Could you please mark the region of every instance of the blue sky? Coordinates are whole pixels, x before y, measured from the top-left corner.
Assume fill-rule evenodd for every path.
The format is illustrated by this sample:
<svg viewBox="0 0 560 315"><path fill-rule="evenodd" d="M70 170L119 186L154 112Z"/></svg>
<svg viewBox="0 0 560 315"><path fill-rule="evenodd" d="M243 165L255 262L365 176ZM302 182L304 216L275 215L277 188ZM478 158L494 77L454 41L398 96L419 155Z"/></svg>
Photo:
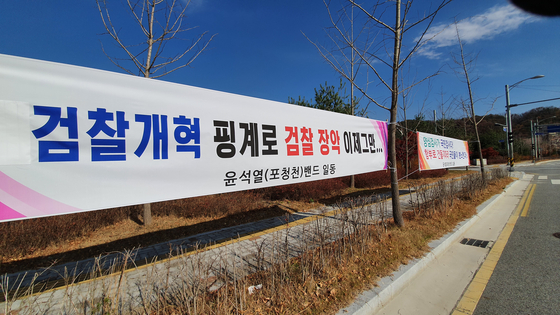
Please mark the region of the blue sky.
<svg viewBox="0 0 560 315"><path fill-rule="evenodd" d="M331 26L323 1L315 0L258 1L254 0L192 0L188 13L187 25L198 27L183 36L193 38L205 31L216 35L206 51L188 67L166 76L163 80L221 91L283 102L287 102L289 97L301 96L310 99L320 84L338 85L340 76L321 56L315 47L302 33L317 44L329 48L333 46L324 29ZM440 116L442 99L468 97L466 85L453 73L451 53L459 53L454 27L446 27L457 20L465 51L478 56L476 65L470 76L480 79L473 84L476 99L481 99L476 106L477 115L490 110L489 104L496 98L493 114L503 114L505 110L504 86L537 75L546 75L541 79L524 82L510 92L511 104L560 97L560 18L542 18L524 13L514 8L505 0L488 1L472 0L453 2L442 10L434 22L431 35L433 39L422 51L411 59L405 80L424 77L440 69L442 73L429 82L424 82L411 90L408 117L413 117L422 109L426 117L431 119L435 108ZM51 1L23 0L13 1L3 0L0 15L0 53L82 66L117 72L123 72L111 63L101 50L101 42L112 56L118 54L110 37L101 35L104 29L94 0L63 0ZM111 12L114 23L120 25L123 36L136 30L130 26L133 22L122 6L116 6L117 10ZM390 94L369 72L368 93L385 105ZM388 118L388 112L372 104L368 106L370 118L384 120ZM429 8L429 1L417 1L410 15L410 21ZM513 108L511 113L521 113L539 106L560 106L560 101L544 103ZM403 46L410 47L421 31L422 27L409 31L404 39ZM447 116L463 117L462 110L449 110ZM340 0L331 0L333 11L340 9ZM380 63L375 65L386 76L386 69ZM364 7L370 8L372 1L362 1ZM359 78L366 79L365 71ZM364 99L360 105L367 106Z"/></svg>

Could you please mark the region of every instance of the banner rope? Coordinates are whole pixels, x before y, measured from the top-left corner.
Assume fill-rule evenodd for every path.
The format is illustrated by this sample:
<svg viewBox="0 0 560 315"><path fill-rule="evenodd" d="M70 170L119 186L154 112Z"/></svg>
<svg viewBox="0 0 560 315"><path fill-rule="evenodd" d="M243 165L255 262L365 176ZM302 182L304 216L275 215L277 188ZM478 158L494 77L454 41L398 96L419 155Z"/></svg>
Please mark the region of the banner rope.
<svg viewBox="0 0 560 315"><path fill-rule="evenodd" d="M415 173L416 172L417 172L421 169L418 169L414 171L415 172L410 173L407 175L397 180L400 181L405 178Z"/></svg>

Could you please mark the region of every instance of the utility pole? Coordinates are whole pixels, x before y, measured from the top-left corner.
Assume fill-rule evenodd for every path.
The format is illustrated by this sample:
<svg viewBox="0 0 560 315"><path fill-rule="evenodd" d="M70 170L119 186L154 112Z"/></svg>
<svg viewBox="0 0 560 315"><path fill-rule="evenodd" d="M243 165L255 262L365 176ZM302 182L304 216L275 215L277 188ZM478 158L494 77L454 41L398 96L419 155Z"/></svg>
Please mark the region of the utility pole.
<svg viewBox="0 0 560 315"><path fill-rule="evenodd" d="M513 147L513 136L512 132L511 115L510 109L509 90L509 85L505 85L506 95L506 115L507 135L508 157L508 164L511 172L512 170L513 172L513 162L514 158Z"/></svg>
<svg viewBox="0 0 560 315"><path fill-rule="evenodd" d="M539 143L539 131L540 127L539 124L539 120L537 116L536 120L535 131L535 136L536 152L536 156L537 160L539 160L541 156L540 152Z"/></svg>
<svg viewBox="0 0 560 315"><path fill-rule="evenodd" d="M542 130L540 125L539 124L539 119L537 116L537 120L535 126L535 134L536 152L537 158L543 156L540 154L539 141L539 135L542 134L541 130ZM552 116L541 120L541 123L545 120L556 118L556 116Z"/></svg>
<svg viewBox="0 0 560 315"><path fill-rule="evenodd" d="M555 100L560 98L557 98L537 101L518 104L510 104L509 94L509 90L515 87L521 83L527 80L537 79L545 77L542 75L538 75L533 77L527 78L518 82L514 83L511 87L509 85L505 85L506 95L506 116L507 120L506 122L508 129L508 142L509 154L512 156L508 156L510 171L513 171L514 156L513 147L513 142L512 125L510 108L518 106L549 101ZM538 119L537 124L538 126Z"/></svg>
<svg viewBox="0 0 560 315"><path fill-rule="evenodd" d="M535 132L534 127L532 119L530 122L531 140L531 144L532 162L534 163L536 162L535 153Z"/></svg>

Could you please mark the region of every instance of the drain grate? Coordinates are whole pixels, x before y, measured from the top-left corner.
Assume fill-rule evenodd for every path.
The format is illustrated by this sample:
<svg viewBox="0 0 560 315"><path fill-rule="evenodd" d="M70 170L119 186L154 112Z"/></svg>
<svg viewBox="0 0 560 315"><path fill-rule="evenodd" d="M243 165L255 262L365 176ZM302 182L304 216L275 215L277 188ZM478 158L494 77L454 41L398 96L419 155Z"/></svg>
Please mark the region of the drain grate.
<svg viewBox="0 0 560 315"><path fill-rule="evenodd" d="M489 241L486 241L475 239L464 238L460 243L466 245L484 248L486 248L489 243Z"/></svg>

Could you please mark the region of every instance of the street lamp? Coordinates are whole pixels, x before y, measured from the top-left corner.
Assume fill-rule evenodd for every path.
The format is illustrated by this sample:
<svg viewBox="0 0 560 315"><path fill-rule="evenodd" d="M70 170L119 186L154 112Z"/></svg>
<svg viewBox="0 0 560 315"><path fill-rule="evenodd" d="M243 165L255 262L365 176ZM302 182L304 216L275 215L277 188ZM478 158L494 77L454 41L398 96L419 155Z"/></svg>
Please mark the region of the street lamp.
<svg viewBox="0 0 560 315"><path fill-rule="evenodd" d="M509 90L512 89L521 83L527 80L541 78L545 75L539 75L532 77L528 78L515 83L510 86L505 84L506 98L506 107L507 119L506 123L508 127L508 137L507 142L509 150L508 163L510 171L513 171L513 161L514 157L513 150L513 139L512 126L510 108L519 105L519 104L512 106L510 105L509 94Z"/></svg>

